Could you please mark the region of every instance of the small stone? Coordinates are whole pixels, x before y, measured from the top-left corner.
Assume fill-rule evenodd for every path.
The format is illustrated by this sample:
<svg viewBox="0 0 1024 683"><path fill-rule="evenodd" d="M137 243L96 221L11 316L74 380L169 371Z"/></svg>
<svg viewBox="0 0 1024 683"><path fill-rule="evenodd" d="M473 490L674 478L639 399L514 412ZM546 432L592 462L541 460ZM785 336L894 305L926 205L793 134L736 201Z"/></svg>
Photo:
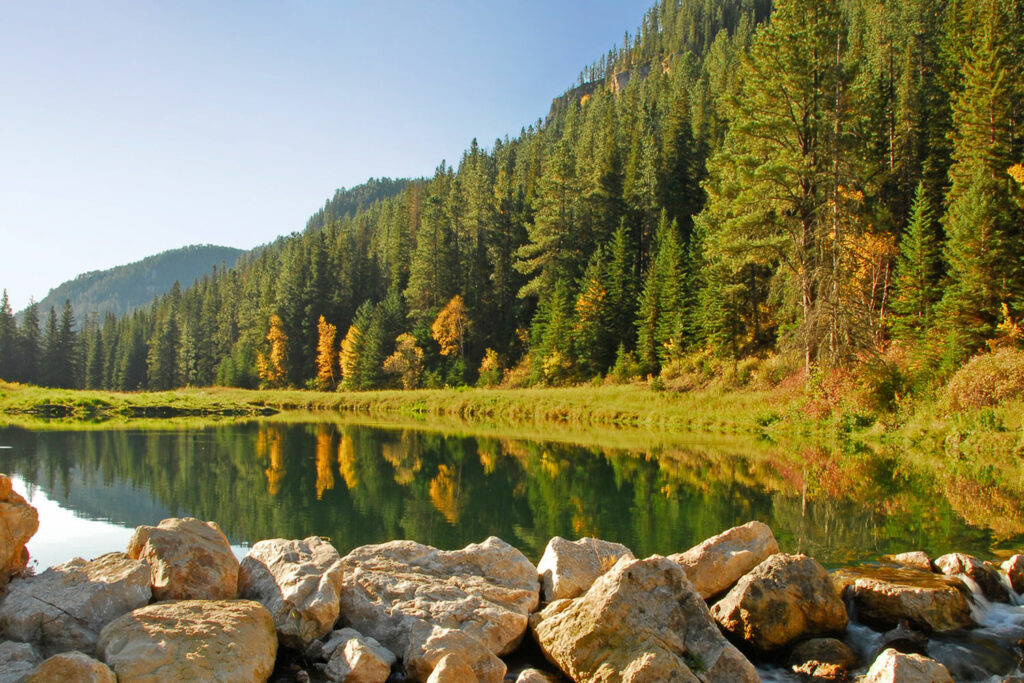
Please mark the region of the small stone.
<svg viewBox="0 0 1024 683"><path fill-rule="evenodd" d="M338 553L328 542L318 537L310 537L303 540L272 539L256 542L241 563L239 577L239 594L244 598L256 600L264 604L273 616L282 645L301 650L331 630L339 615L339 593L342 583L343 570Z"/></svg>
<svg viewBox="0 0 1024 683"><path fill-rule="evenodd" d="M1024 593L1024 555L1017 554L1002 564L1002 569L1006 572L1012 588L1018 594Z"/></svg>
<svg viewBox="0 0 1024 683"><path fill-rule="evenodd" d="M946 668L942 664L921 655L900 653L892 649L886 649L878 657L872 665L866 676L862 679L860 683L953 683L953 679Z"/></svg>
<svg viewBox="0 0 1024 683"><path fill-rule="evenodd" d="M5 641L0 643L0 683L21 683L25 676L34 670L42 660L39 654L33 646L27 643Z"/></svg>
<svg viewBox="0 0 1024 683"><path fill-rule="evenodd" d="M278 645L273 619L268 610L259 602L244 600L210 601L205 599L158 603L138 609L115 620L103 629L98 644L99 657L112 668L120 681L200 681L265 682L273 671Z"/></svg>
<svg viewBox="0 0 1024 683"><path fill-rule="evenodd" d="M123 553L110 553L88 562L79 557L49 569L39 575L12 580L6 596L0 604L0 633L11 639L34 643L46 655L72 650L93 654L99 631L113 619L148 603L151 595L149 566L144 562L133 560Z"/></svg>
<svg viewBox="0 0 1024 683"><path fill-rule="evenodd" d="M55 655L46 660L27 677L23 679L23 683L51 683L55 681L64 681L78 683L117 683L116 675L107 665L80 652L72 651Z"/></svg>
<svg viewBox="0 0 1024 683"><path fill-rule="evenodd" d="M449 654L442 657L433 670L427 679L427 683L467 683L478 679L474 671L467 665L457 657Z"/></svg>
<svg viewBox="0 0 1024 683"><path fill-rule="evenodd" d="M770 556L779 552L779 546L770 528L762 522L752 521L744 525L732 528L704 541L683 553L670 555L670 559L680 564L703 599L707 600L728 590L744 575Z"/></svg>
<svg viewBox="0 0 1024 683"><path fill-rule="evenodd" d="M226 537L215 522L204 522L194 518L172 518L161 521L158 526L138 526L130 540L127 551L130 557L147 561L151 569L151 582L154 600L185 599L233 599L237 596L239 564Z"/></svg>
<svg viewBox="0 0 1024 683"><path fill-rule="evenodd" d="M330 680L352 683L383 683L390 674L392 665L396 662L396 656L373 638L363 636L354 630L347 628L334 631L322 650L328 659L325 675Z"/></svg>
<svg viewBox="0 0 1024 683"><path fill-rule="evenodd" d="M8 476L0 474L0 589L6 584L11 576L21 573L27 565L29 557L26 544L38 529L38 512L21 495L13 490L12 482Z"/></svg>
<svg viewBox="0 0 1024 683"><path fill-rule="evenodd" d="M515 680L515 683L559 683L559 678L553 674L547 673L535 668L527 668L520 672L518 676Z"/></svg>
<svg viewBox="0 0 1024 683"><path fill-rule="evenodd" d="M912 551L888 556L884 559L895 564L905 567L929 572L933 571L933 564L931 559L924 551Z"/></svg>
<svg viewBox="0 0 1024 683"><path fill-rule="evenodd" d="M848 619L845 606L824 568L815 559L802 555L790 555L779 553L768 558L743 577L725 597L713 606L711 613L723 630L733 638L763 652L771 652L788 646L803 638L844 632Z"/></svg>
<svg viewBox="0 0 1024 683"><path fill-rule="evenodd" d="M504 662L481 645L478 639L460 630L440 627L421 622L413 628L409 639L410 645L403 659L407 669L415 680L456 680L477 681L481 683L501 683L507 670ZM471 678L453 679L457 672L471 672ZM434 672L446 660L447 669L434 678Z"/></svg>
<svg viewBox="0 0 1024 683"><path fill-rule="evenodd" d="M845 680L847 672L857 667L858 659L849 647L839 640L834 638L816 638L800 643L794 648L789 657L789 664L795 673L804 674L818 680L831 681L841 681Z"/></svg>
<svg viewBox="0 0 1024 683"><path fill-rule="evenodd" d="M541 581L542 598L546 601L575 597L586 591L595 579L612 567L618 559L624 556L634 558L633 554L626 546L588 537L571 542L559 536L555 536L550 540L540 561L537 566Z"/></svg>
<svg viewBox="0 0 1024 683"><path fill-rule="evenodd" d="M999 573L995 568L971 556L961 553L951 553L940 557L935 562L936 567L944 574L951 577L965 576L977 585L986 599L991 602L1009 603L1009 593L1002 583Z"/></svg>

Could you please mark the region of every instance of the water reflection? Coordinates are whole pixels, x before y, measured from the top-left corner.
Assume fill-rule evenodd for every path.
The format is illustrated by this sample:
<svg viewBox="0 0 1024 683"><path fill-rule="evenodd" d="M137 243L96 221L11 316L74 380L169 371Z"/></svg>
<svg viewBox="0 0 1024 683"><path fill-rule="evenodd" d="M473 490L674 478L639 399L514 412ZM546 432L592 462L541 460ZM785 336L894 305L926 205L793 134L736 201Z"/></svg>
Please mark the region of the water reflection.
<svg viewBox="0 0 1024 683"><path fill-rule="evenodd" d="M456 548L494 534L517 546L536 562L550 537L591 535L626 544L639 555L676 553L728 527L757 518L771 525L785 551L809 553L831 567L918 547L936 554L955 549L990 558L996 540L991 531L968 524L925 483L893 477L893 463L873 453L843 456L816 449L788 456L763 448L732 449L703 444L630 448L596 448L569 444L481 436L475 437L347 424L293 424L260 422L176 431L77 431L37 432L15 428L0 429L0 472L12 472L77 516L129 528L173 515L217 520L233 543L249 544L268 537L328 536L341 552L366 544L406 537L443 548ZM114 549L97 546L94 555Z"/></svg>

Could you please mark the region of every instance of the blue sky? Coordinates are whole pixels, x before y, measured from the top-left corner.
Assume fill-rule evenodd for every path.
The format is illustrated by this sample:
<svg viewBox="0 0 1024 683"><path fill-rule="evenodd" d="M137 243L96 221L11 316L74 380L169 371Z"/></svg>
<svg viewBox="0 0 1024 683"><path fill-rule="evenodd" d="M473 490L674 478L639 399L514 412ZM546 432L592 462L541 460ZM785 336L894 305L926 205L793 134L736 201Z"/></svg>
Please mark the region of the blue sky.
<svg viewBox="0 0 1024 683"><path fill-rule="evenodd" d="M8 290L15 311L78 273L135 261L153 253L197 242L248 248L304 227L305 220L340 186L354 186L372 176L428 176L443 158L455 163L474 136L485 146L546 115L551 99L573 84L580 70L637 27L651 0L587 0L492 2L483 0L412 2L217 1L5 2L0 28L0 285Z"/></svg>

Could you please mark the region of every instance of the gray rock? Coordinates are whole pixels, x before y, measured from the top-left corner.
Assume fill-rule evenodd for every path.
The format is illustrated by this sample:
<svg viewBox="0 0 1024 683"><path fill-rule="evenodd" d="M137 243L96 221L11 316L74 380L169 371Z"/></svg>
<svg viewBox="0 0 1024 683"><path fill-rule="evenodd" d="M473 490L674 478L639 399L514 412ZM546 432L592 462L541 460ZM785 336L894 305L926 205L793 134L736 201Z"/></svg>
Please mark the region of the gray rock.
<svg viewBox="0 0 1024 683"><path fill-rule="evenodd" d="M1018 594L1024 593L1024 555L1016 554L1000 566L1006 573L1012 588Z"/></svg>
<svg viewBox="0 0 1024 683"><path fill-rule="evenodd" d="M326 677L331 680L352 683L382 683L390 676L391 667L397 660L396 656L373 638L363 636L353 629L347 628L334 631L323 646L323 654L329 660L324 672Z"/></svg>
<svg viewBox="0 0 1024 683"><path fill-rule="evenodd" d="M953 679L946 668L941 664L935 661L917 654L904 654L888 648L882 652L875 661L861 683L953 683Z"/></svg>
<svg viewBox="0 0 1024 683"><path fill-rule="evenodd" d="M770 528L762 522L752 521L744 525L732 528L704 541L683 553L670 555L670 559L680 564L700 595L707 600L728 590L744 575L770 556L779 552L779 546Z"/></svg>
<svg viewBox="0 0 1024 683"><path fill-rule="evenodd" d="M743 577L729 593L711 608L712 614L723 630L733 638L763 652L771 652L788 646L804 638L845 632L848 618L845 606L824 568L815 559L802 555L790 555L779 553L768 558Z"/></svg>
<svg viewBox="0 0 1024 683"><path fill-rule="evenodd" d="M10 641L0 642L0 683L20 683L43 659L33 646L27 643Z"/></svg>
<svg viewBox="0 0 1024 683"><path fill-rule="evenodd" d="M575 597L586 591L595 579L612 567L618 559L624 556L634 558L633 553L623 545L588 537L572 542L556 535L549 542L537 567L540 576L542 596L545 601Z"/></svg>
<svg viewBox="0 0 1024 683"><path fill-rule="evenodd" d="M586 593L578 598L556 601L531 617L531 629L545 656L574 681L640 680L659 681L664 680L733 683L756 683L759 679L753 666L720 632L709 614L707 606L678 564L664 557L655 556L644 560L623 558L609 571L597 579Z"/></svg>
<svg viewBox="0 0 1024 683"><path fill-rule="evenodd" d="M965 576L977 585L986 599L991 602L1009 603L1009 594L1006 588L1002 583L999 573L995 568L971 556L961 553L951 553L942 556L935 560L936 567L944 574L951 577Z"/></svg>
<svg viewBox="0 0 1024 683"><path fill-rule="evenodd" d="M420 680L427 678L441 658L437 643L445 639L463 652L466 664L479 675L491 676L500 667L499 681L504 675L504 665L497 656L515 651L525 633L529 615L539 604L539 584L537 570L522 553L498 538L492 537L479 544L472 544L461 550L443 551L410 541L397 541L355 549L342 560L345 575L341 597L341 612L344 623L371 637L396 654L404 655L407 668L416 670Z"/></svg>
<svg viewBox="0 0 1024 683"><path fill-rule="evenodd" d="M127 551L130 557L147 561L151 568L151 582L154 600L183 599L233 599L237 597L239 564L226 537L215 522L206 522L193 518L172 518L161 521L158 526L138 526L130 540Z"/></svg>
<svg viewBox="0 0 1024 683"><path fill-rule="evenodd" d="M318 537L310 537L303 540L270 539L256 543L241 563L239 575L239 597L260 601L271 612L282 645L302 650L315 640L330 632L339 616L339 592L341 588L343 570L338 553L328 542Z"/></svg>
<svg viewBox="0 0 1024 683"><path fill-rule="evenodd" d="M100 629L121 615L148 603L151 596L149 566L144 562L133 560L123 553L110 553L88 562L79 557L34 576L12 580L6 596L0 604L0 631L7 638L36 644L46 656L73 649L92 655Z"/></svg>

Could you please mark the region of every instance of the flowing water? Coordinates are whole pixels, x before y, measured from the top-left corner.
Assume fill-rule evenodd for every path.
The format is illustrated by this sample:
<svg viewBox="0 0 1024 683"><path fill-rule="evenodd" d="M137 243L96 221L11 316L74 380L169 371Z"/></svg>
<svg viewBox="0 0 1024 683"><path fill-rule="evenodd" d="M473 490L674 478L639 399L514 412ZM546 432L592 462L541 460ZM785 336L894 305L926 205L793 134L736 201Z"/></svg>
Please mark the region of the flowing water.
<svg viewBox="0 0 1024 683"><path fill-rule="evenodd" d="M516 546L536 563L551 536L593 536L625 544L638 556L679 552L727 528L758 518L771 526L785 552L810 554L829 568L877 560L885 554L921 549L935 557L953 550L995 560L1024 548L1022 530L978 521L977 511L965 512L963 498L933 489L916 478L899 476L891 459L868 452L841 455L813 448L794 454L767 443L694 435L653 442L648 435L580 438L596 445L335 422L296 423L270 420L195 428L38 431L14 427L0 428L0 467L40 511L40 529L28 547L38 570L76 556L91 557L125 547L133 527L177 515L217 520L240 556L250 544L265 538L327 536L342 554L357 546L407 538L449 550L495 535ZM1015 664L1015 642L1024 636L1024 610L1017 606L978 605L981 628L964 637L933 641L936 658L960 666L958 680L986 680L994 665L1006 671ZM848 637L859 650L871 650L876 633L854 624ZM780 670L764 670L765 679L788 680ZM970 668L981 659L984 672Z"/></svg>

